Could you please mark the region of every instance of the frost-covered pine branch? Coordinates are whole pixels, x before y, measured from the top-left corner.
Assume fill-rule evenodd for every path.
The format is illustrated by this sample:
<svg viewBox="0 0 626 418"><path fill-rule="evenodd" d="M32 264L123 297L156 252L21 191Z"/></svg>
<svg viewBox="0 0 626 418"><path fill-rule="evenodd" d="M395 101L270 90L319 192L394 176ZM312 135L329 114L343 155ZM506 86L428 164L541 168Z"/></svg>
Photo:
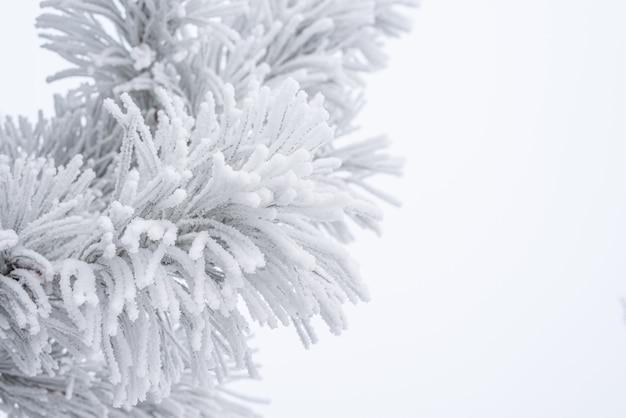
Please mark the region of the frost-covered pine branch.
<svg viewBox="0 0 626 418"><path fill-rule="evenodd" d="M409 29L409 21L397 11L398 6L414 4L412 0L263 0L255 1L233 0L159 0L145 1L123 0L47 0L41 6L52 10L39 18L38 27L47 30L43 35L50 42L43 46L59 53L74 66L53 76L51 80L72 76L94 78L96 90L108 96L125 91L135 92L140 108L147 109L154 100L155 87L163 87L182 96L186 105L195 111L209 90L215 95L218 104L222 104L224 84L233 84L237 99L244 98L252 80L275 87L285 78L294 78L308 94L322 93L330 110L330 122L341 130L348 129L361 104L363 84L361 74L382 68L386 59L381 47L381 37L388 35L397 35Z"/></svg>
<svg viewBox="0 0 626 418"><path fill-rule="evenodd" d="M38 19L51 48L75 66L53 77L82 76L93 80L57 99L55 117L32 125L24 119L8 120L0 130L0 405L10 416L161 416L238 417L255 415L229 396L224 385L243 370L253 378L257 373L248 340L253 323L266 326L293 325L305 345L317 341L311 320L319 316L337 335L346 327L342 304L369 298L357 268L341 241L350 239L351 222L375 230L382 215L372 196L393 199L367 185L367 178L377 173L398 174L400 162L382 151L387 142L382 138L337 145L350 128L362 94L361 74L383 65L379 38L405 31L407 24L394 9L402 1L299 1L49 0L42 4L52 10Z"/></svg>

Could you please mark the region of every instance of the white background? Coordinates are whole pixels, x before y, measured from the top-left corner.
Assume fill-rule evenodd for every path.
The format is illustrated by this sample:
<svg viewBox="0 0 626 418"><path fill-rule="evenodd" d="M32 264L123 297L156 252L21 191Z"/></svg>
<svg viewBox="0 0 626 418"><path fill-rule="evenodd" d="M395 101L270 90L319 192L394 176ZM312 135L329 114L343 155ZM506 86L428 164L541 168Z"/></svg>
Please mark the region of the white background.
<svg viewBox="0 0 626 418"><path fill-rule="evenodd" d="M388 208L382 239L363 233L353 251L371 288L372 302L349 308L350 329L338 339L320 329L320 344L304 351L292 329L259 332L254 343L261 348L256 359L263 365L263 382L243 385L246 392L274 399L272 405L257 407L267 418L436 418L479 417L614 418L626 416L626 328L621 300L626 294L626 3L622 0L425 0L414 15L414 32L409 36L389 44L390 67L369 79L369 103L362 116L365 133L387 132L395 141L394 152L408 157L405 179L385 181L383 186L405 200L403 209ZM0 16L0 112L33 115L38 108L51 109L50 91L63 91L64 85L45 86L43 77L64 65L47 52L40 51L32 24L37 7L20 1L21 10L13 2Z"/></svg>

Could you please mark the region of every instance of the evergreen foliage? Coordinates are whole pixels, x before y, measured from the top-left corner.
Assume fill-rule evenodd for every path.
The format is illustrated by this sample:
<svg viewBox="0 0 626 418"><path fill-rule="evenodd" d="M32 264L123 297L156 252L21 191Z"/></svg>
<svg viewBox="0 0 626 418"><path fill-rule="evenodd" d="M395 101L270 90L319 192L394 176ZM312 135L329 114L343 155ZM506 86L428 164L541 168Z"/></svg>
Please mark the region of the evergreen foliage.
<svg viewBox="0 0 626 418"><path fill-rule="evenodd" d="M346 327L342 304L369 298L357 268L342 243L352 240L351 224L376 230L382 215L375 198L393 200L367 183L368 176L380 173L399 174L401 161L385 153L385 137L355 141L353 121L362 101L362 74L384 67L381 39L407 31L408 23L397 8L412 2L399 0L47 0L37 23L48 48L65 58L72 66L50 78L84 77L89 81L56 100L56 115L50 119L6 121L0 128L0 407L11 416L135 417L256 417L223 386L231 379L258 375L248 343L252 321L265 326L293 325L305 346L317 340L310 320L319 316L337 335Z"/></svg>

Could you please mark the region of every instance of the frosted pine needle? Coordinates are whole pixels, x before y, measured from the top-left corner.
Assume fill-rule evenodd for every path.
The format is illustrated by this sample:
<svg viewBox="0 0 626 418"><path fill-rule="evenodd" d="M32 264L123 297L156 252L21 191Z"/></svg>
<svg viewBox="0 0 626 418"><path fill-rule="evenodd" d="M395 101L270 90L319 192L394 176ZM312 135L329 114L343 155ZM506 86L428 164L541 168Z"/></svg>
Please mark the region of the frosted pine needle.
<svg viewBox="0 0 626 418"><path fill-rule="evenodd" d="M311 321L319 316L334 334L346 328L342 305L369 299L356 265L342 245L356 225L376 230L382 215L376 199L396 200L368 184L368 177L381 173L399 175L402 161L385 153L386 140L346 141L364 94L362 75L385 66L380 40L409 30L399 6L412 4L401 0L264 0L260 1L226 0L47 0L37 23L47 47L67 60L71 67L49 78L84 77L88 82L56 100L56 116L33 123L8 119L0 128L0 409L15 417L60 416L252 417L257 416L225 388L234 375L258 376L248 339L253 326L293 325L305 345L317 341Z"/></svg>

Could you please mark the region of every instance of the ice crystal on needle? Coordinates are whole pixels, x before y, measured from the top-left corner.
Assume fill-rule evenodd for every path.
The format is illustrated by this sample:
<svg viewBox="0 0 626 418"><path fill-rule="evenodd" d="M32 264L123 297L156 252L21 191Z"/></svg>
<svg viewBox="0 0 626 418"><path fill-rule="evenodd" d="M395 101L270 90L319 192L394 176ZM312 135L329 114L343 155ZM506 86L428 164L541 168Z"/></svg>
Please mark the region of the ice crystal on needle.
<svg viewBox="0 0 626 418"><path fill-rule="evenodd" d="M223 389L226 382L241 371L256 377L256 369L248 343L251 321L267 326L294 325L305 346L316 339L310 320L320 316L334 334L346 328L341 305L369 298L354 263L341 242L350 239L351 222L375 230L382 214L372 197L390 198L367 184L367 177L380 172L398 174L398 161L383 152L386 141L380 138L339 146L337 141L349 132L362 95L361 74L383 66L380 37L405 31L407 23L397 12L398 0L251 1L203 0L51 0L41 3L48 11L37 20L49 47L73 65L52 78L82 76L92 80L57 101L55 117L35 123L7 120L0 130L0 407L13 416L138 416L242 417L255 415Z"/></svg>

